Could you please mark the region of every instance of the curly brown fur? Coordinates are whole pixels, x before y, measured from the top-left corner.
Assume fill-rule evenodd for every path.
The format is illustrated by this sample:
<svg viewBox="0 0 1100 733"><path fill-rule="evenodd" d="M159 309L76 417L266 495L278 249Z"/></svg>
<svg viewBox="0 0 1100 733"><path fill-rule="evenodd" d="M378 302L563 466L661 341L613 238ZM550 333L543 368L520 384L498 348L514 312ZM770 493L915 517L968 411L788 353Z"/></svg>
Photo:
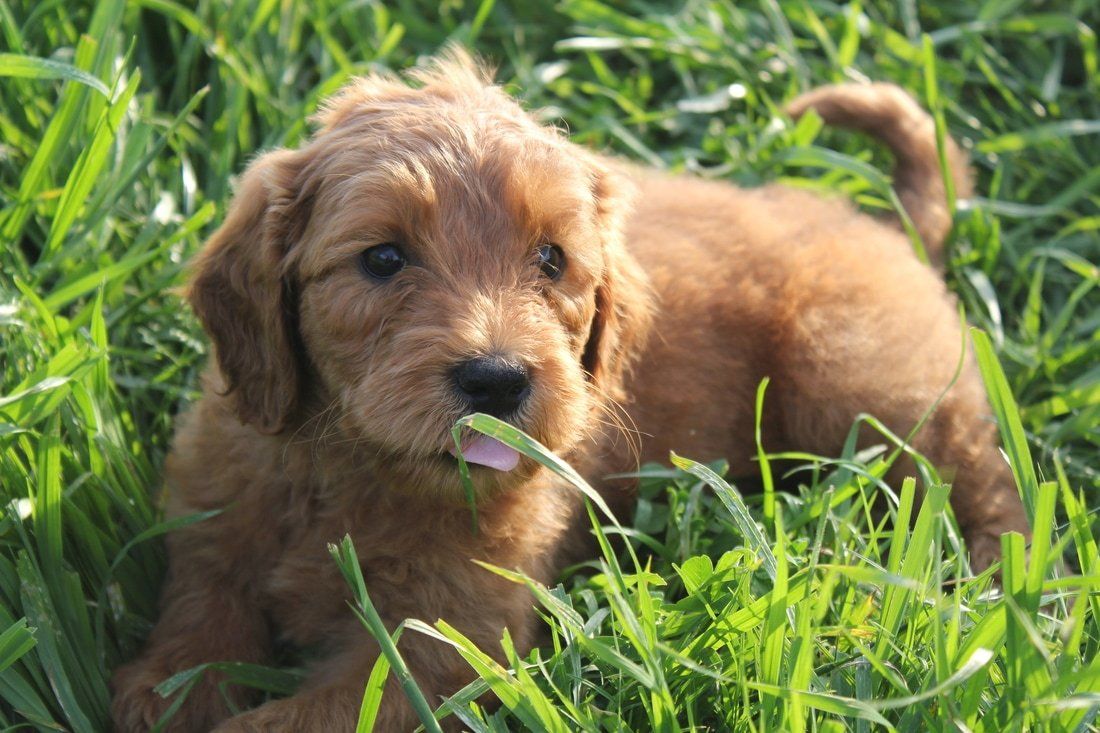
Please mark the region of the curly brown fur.
<svg viewBox="0 0 1100 733"><path fill-rule="evenodd" d="M337 95L318 116L319 130L302 148L263 155L245 172L233 208L196 263L190 299L212 338L216 354L199 401L181 421L166 471L170 517L219 508L222 513L169 535L170 568L159 621L142 655L114 675L114 715L119 731L147 731L170 704L151 689L170 674L212 660L268 662L277 639L316 652L307 681L297 694L231 717L214 677L200 683L168 726L175 731L353 730L364 680L380 652L346 607L347 591L325 548L348 532L354 539L370 592L385 621L444 618L486 650L495 650L506 627L521 650L535 641L535 617L527 591L476 566L475 558L550 582L578 534L577 500L529 459L509 473L474 467L481 529L474 535L449 446L451 424L468 410L451 381L456 363L497 352L529 367L531 393L509 420L573 462L594 482L675 450L702 460L728 456L736 473L753 471L753 393L763 376L772 378L764 432L769 447L835 453L858 413L873 413L898 434L906 434L952 380L961 341L954 303L936 273L916 260L898 228L860 214L846 203L774 186L754 190L636 169L587 153L530 119L463 54L454 53L414 76L417 88L391 77L362 78ZM968 356L962 375L913 443L956 478L952 500L977 565L992 561L999 532L1027 527L991 422L980 382ZM932 251L938 251L948 225L928 116L894 86L821 89L791 106L796 113L812 105L827 120L865 129L887 140L898 156L900 194ZM474 676L456 653L420 634L405 634L399 646L430 701L452 693ZM356 263L363 249L388 240L402 243L411 263L390 281L371 280ZM417 722L392 680L380 711L379 730L410 731ZM546 241L561 245L568 263L558 282L542 277L533 252ZM607 418L618 408L637 430L640 446ZM950 152L958 189L968 186L962 163ZM227 689L234 706L250 704L244 690Z"/></svg>

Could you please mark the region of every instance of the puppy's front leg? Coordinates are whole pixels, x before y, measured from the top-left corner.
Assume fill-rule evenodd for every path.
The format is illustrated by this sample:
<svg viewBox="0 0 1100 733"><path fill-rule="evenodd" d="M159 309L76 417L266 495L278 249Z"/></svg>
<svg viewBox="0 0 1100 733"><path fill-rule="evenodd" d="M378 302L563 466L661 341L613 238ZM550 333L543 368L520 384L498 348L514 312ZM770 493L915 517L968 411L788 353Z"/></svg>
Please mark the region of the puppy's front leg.
<svg viewBox="0 0 1100 733"><path fill-rule="evenodd" d="M116 671L112 679L112 715L119 733L150 731L174 700L161 697L153 688L172 675L206 662L231 661L264 662L270 654L269 630L253 596L252 579L242 559L248 539L238 536L235 542L226 542L234 517L222 515L169 536L170 572L162 593L162 613L140 657ZM166 731L206 731L231 713L218 684L218 675L207 672L191 691L186 700L167 725ZM236 704L246 704L247 691L229 685L224 692Z"/></svg>
<svg viewBox="0 0 1100 733"><path fill-rule="evenodd" d="M348 628L333 637L342 650L319 663L303 688L291 697L270 702L226 721L215 729L215 733L253 733L283 731L302 733L351 733L356 727L365 683L380 653L377 643L361 628ZM470 668L453 649L437 641L413 632L407 632L401 638L399 650L432 709L441 703L443 696L452 694L475 677ZM392 671L387 680L374 730L386 733L406 733L415 729L420 722ZM458 721L452 717L441 722L443 730L460 729Z"/></svg>

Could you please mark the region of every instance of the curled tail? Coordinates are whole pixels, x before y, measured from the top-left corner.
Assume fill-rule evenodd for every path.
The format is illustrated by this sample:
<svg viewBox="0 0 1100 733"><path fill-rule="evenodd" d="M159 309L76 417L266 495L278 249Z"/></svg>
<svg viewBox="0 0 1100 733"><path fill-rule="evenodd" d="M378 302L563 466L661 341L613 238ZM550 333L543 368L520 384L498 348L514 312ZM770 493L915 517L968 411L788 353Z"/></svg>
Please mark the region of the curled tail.
<svg viewBox="0 0 1100 733"><path fill-rule="evenodd" d="M826 85L798 97L786 107L788 112L795 119L811 108L828 124L864 132L884 142L895 155L894 186L934 265L942 268L944 242L952 224L946 192L939 165L934 120L913 97L896 85L886 83ZM972 194L972 182L965 155L952 138L946 137L945 152L956 195L965 198Z"/></svg>

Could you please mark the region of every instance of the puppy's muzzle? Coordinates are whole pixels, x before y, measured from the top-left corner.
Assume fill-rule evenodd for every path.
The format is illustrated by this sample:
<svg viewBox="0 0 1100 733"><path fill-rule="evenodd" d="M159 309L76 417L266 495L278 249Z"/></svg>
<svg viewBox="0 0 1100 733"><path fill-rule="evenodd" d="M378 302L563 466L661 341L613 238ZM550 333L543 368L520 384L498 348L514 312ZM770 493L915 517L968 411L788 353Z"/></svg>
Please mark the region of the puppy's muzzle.
<svg viewBox="0 0 1100 733"><path fill-rule="evenodd" d="M528 368L520 362L497 355L475 357L460 364L453 370L453 378L456 391L468 404L472 411L485 413L502 419L517 411L531 391Z"/></svg>

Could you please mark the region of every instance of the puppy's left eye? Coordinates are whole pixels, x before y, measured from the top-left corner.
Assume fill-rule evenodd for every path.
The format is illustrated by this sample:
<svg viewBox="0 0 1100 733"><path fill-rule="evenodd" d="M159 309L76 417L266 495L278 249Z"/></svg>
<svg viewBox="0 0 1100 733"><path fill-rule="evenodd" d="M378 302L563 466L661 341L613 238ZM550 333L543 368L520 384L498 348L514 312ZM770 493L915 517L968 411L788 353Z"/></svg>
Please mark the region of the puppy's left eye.
<svg viewBox="0 0 1100 733"><path fill-rule="evenodd" d="M394 276L406 266L406 256L400 247L392 243L385 243L368 248L360 254L360 266L370 276L380 279L387 279Z"/></svg>
<svg viewBox="0 0 1100 733"><path fill-rule="evenodd" d="M565 257L563 251L559 246L551 244L547 244L539 247L537 251L538 261L542 274L551 280L555 281L559 279L564 271L565 263Z"/></svg>

